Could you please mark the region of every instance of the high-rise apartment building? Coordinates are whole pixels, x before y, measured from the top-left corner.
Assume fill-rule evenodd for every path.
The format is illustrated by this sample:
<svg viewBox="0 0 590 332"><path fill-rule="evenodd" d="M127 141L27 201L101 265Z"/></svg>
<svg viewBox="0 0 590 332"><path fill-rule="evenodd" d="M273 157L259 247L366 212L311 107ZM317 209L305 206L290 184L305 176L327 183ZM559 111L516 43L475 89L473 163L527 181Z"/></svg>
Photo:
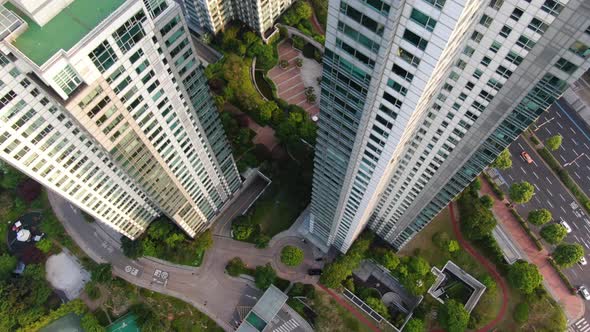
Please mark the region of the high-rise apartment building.
<svg viewBox="0 0 590 332"><path fill-rule="evenodd" d="M133 239L141 233L156 216L163 214L172 219L190 236L194 236L209 226L210 221L242 184L208 88L202 67L195 54L185 20L178 5L170 0L53 0L40 2L33 0L11 0L0 5L0 158L128 237Z"/></svg>
<svg viewBox="0 0 590 332"><path fill-rule="evenodd" d="M177 0L183 4L189 26L193 30L199 32L209 32L216 33L222 30L226 24L234 20L238 20L246 24L266 40L272 28L275 21L295 0Z"/></svg>
<svg viewBox="0 0 590 332"><path fill-rule="evenodd" d="M578 0L330 0L321 99L321 109L315 161L310 228L312 236L318 242L345 252L366 225L395 247L400 248L427 224L504 149L526 128L577 78L590 67L590 1Z"/></svg>

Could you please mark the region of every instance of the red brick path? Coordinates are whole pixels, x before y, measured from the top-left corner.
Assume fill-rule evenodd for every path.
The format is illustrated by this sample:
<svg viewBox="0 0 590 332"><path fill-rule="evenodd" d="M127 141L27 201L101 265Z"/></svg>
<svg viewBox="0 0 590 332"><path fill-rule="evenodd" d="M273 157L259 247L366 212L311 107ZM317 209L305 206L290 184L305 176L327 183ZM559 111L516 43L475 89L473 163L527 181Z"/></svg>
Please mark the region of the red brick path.
<svg viewBox="0 0 590 332"><path fill-rule="evenodd" d="M545 249L539 252L535 245L506 206L507 200L502 201L498 200L487 181L482 180L482 188L481 192L496 198L494 202L493 212L497 219L510 234L512 238L522 250L530 262L536 265L544 278L544 282L547 287L549 292L563 307L567 317L573 321L583 316L585 308L582 299L576 295L572 295L557 273L548 261L548 253Z"/></svg>
<svg viewBox="0 0 590 332"><path fill-rule="evenodd" d="M303 60L303 56L300 51L293 48L289 42L283 42L278 46L279 58L281 60L287 60L289 64L288 68L283 69L278 66L276 66L268 72L268 77L274 82L277 87L279 97L291 104L298 105L307 111L310 116L318 115L319 111L319 107L314 103L308 103L306 99L304 82L301 77L301 69L295 66L295 58L299 57ZM319 101L320 91L314 91Z"/></svg>

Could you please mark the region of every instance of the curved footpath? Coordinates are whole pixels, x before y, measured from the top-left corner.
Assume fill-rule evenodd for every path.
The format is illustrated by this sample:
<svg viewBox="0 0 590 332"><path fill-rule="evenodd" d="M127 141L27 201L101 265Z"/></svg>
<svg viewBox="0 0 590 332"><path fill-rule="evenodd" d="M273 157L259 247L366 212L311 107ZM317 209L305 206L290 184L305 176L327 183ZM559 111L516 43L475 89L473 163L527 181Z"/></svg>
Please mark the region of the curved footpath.
<svg viewBox="0 0 590 332"><path fill-rule="evenodd" d="M494 265L473 248L463 237L460 231L458 222L455 216L455 203L451 202L449 205L450 214L454 232L461 246L480 263L485 267L495 280L500 287L502 294L502 302L500 310L497 316L485 326L478 330L479 331L483 332L492 330L495 326L503 320L507 309L508 299L508 289L505 281L499 273Z"/></svg>
<svg viewBox="0 0 590 332"><path fill-rule="evenodd" d="M232 257L239 257L249 266L263 265L270 262L279 277L296 282L317 283L318 278L306 275L307 269L317 267L310 245L302 243L295 230L302 221L298 219L290 229L275 236L271 241L268 248L258 249L251 244L234 240L222 234L228 229L227 222L240 213L244 203L238 198L222 213L216 225L213 247L207 251L200 267L183 266L148 257L144 257L134 260L128 258L121 252L119 237L99 222L89 223L85 221L78 209L57 194L48 190L49 201L57 217L62 223L68 233L86 254L98 263L107 262L112 264L114 274L137 286L178 298L191 304L211 318L226 331L233 331L238 318L235 308L239 306L252 306L262 293L248 280L231 277L225 273L225 266ZM295 269L288 268L280 262L280 250L287 244L304 249L305 257L304 263ZM153 275L158 271L168 272L169 277L165 284ZM299 326L310 326L300 317L291 317L299 320ZM249 190L243 190L239 195Z"/></svg>

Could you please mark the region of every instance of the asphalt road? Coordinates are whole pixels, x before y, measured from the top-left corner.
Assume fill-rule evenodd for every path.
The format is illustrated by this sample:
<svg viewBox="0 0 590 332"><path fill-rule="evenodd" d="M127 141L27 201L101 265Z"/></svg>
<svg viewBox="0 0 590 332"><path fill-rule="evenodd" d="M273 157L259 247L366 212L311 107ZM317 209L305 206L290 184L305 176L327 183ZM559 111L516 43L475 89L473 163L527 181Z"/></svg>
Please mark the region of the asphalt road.
<svg viewBox="0 0 590 332"><path fill-rule="evenodd" d="M555 222L566 221L573 231L566 236L565 242L576 242L585 247L587 260L590 260L590 219L585 213L574 198L536 152L523 138L519 137L509 148L512 155L513 164L511 168L500 173L506 185L503 189L507 192L511 184L524 181L531 183L535 188L535 196L527 203L516 206L517 211L526 219L530 211L541 208L545 208L551 211ZM564 270L574 286L585 284L590 286L590 264L584 266L577 264L573 267ZM522 151L526 151L532 156L533 164L526 163L520 155ZM531 229L537 229L532 224Z"/></svg>
<svg viewBox="0 0 590 332"><path fill-rule="evenodd" d="M590 129L585 121L573 110L569 104L560 98L546 113L543 114L537 122L538 125L543 125L534 133L543 141L555 135L559 134L563 137L562 146L557 150L552 153L561 164L572 163L565 167L571 176L586 193L590 196Z"/></svg>

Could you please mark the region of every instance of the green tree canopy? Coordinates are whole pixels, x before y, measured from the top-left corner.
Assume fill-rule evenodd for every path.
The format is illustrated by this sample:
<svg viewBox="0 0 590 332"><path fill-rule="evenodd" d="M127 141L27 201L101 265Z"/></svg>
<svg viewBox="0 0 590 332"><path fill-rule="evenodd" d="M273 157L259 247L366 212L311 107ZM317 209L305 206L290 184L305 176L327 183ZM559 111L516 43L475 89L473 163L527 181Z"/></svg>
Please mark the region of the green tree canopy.
<svg viewBox="0 0 590 332"><path fill-rule="evenodd" d="M485 209L490 209L493 207L494 199L489 195L484 195L480 197L480 201L483 207L487 208Z"/></svg>
<svg viewBox="0 0 590 332"><path fill-rule="evenodd" d="M304 255L303 251L299 248L294 246L288 246L290 245L283 247L280 258L282 263L288 266L292 266L292 267L300 265L303 261L304 257Z"/></svg>
<svg viewBox="0 0 590 332"><path fill-rule="evenodd" d="M17 259L15 257L8 254L4 254L0 255L0 280L4 280L8 279L16 267L17 263Z"/></svg>
<svg viewBox="0 0 590 332"><path fill-rule="evenodd" d="M509 195L511 200L516 203L520 204L528 202L534 194L534 186L528 182L524 181L523 182L517 183L512 184L509 190Z"/></svg>
<svg viewBox="0 0 590 332"><path fill-rule="evenodd" d="M379 247L373 251L372 255L375 260L380 264L389 270L395 270L398 265L399 265L400 261L399 257L391 250L381 247Z"/></svg>
<svg viewBox="0 0 590 332"><path fill-rule="evenodd" d="M565 243L557 246L552 255L556 263L562 267L566 267L565 268L573 266L575 263L579 262L584 255L584 249L580 244L576 243L571 244L569 243Z"/></svg>
<svg viewBox="0 0 590 332"><path fill-rule="evenodd" d="M527 220L531 223L538 226L543 225L547 223L552 220L552 215L550 211L546 209L537 209L529 212Z"/></svg>
<svg viewBox="0 0 590 332"><path fill-rule="evenodd" d="M204 232L195 239L195 250L198 252L203 252L208 249L212 247L213 243L212 232L211 228L210 228Z"/></svg>
<svg viewBox="0 0 590 332"><path fill-rule="evenodd" d="M383 302L382 300L374 297L370 297L365 300L365 301L368 306L369 304L369 306L383 317L387 319L387 320L391 319L391 317L388 311L387 307Z"/></svg>
<svg viewBox="0 0 590 332"><path fill-rule="evenodd" d="M515 308L513 315L515 321L522 324L528 321L529 315L529 305L525 302L521 302L520 304L519 302Z"/></svg>
<svg viewBox="0 0 590 332"><path fill-rule="evenodd" d="M277 277L276 273L272 267L268 262L266 265L256 267L255 273L254 278L255 276L255 283L258 288L262 290L265 290L272 285L275 281Z"/></svg>
<svg viewBox="0 0 590 332"><path fill-rule="evenodd" d="M142 245L142 241L140 240L132 240L128 238L125 236L121 236L121 247L124 254L126 256L133 259L140 257L144 255L144 249Z"/></svg>
<svg viewBox="0 0 590 332"><path fill-rule="evenodd" d="M91 278L92 280L100 283L107 282L111 281L113 277L112 274L112 265L109 263L103 263L99 264L96 264L91 270Z"/></svg>
<svg viewBox="0 0 590 332"><path fill-rule="evenodd" d="M403 330L403 332L423 332L426 330L424 324L424 323L421 319L415 318L411 318L406 324Z"/></svg>
<svg viewBox="0 0 590 332"><path fill-rule="evenodd" d="M505 149L500 153L496 159L492 164L492 167L504 170L508 169L512 166L512 162L511 155L508 149Z"/></svg>
<svg viewBox="0 0 590 332"><path fill-rule="evenodd" d="M558 150L562 143L562 136L560 135L554 135L546 140L545 142L545 146L549 149L553 151Z"/></svg>
<svg viewBox="0 0 590 332"><path fill-rule="evenodd" d="M511 266L509 270L508 277L508 281L511 285L513 287L519 290L525 294L531 294L541 283L543 279L537 267L537 266L524 261L518 261Z"/></svg>
<svg viewBox="0 0 590 332"><path fill-rule="evenodd" d="M255 229L256 226L252 224L248 223L233 223L232 226L233 235L234 239L241 241L246 240L254 233Z"/></svg>
<svg viewBox="0 0 590 332"><path fill-rule="evenodd" d="M36 243L35 245L39 250L45 254L49 253L52 249L53 247L53 242L46 237Z"/></svg>
<svg viewBox="0 0 590 332"><path fill-rule="evenodd" d="M472 240L477 240L482 238L491 233L496 225L496 220L492 212L480 204L475 206L470 209L470 213L462 216L463 221L464 221L462 226L467 237Z"/></svg>
<svg viewBox="0 0 590 332"><path fill-rule="evenodd" d="M438 320L443 328L448 332L461 332L466 331L469 320L470 315L465 309L463 304L460 303L453 299L449 299L443 304L439 306L438 316Z"/></svg>
<svg viewBox="0 0 590 332"><path fill-rule="evenodd" d="M561 243L564 238L566 237L567 233L566 228L559 224L551 224L543 227L540 232L541 237L551 244L557 244Z"/></svg>

